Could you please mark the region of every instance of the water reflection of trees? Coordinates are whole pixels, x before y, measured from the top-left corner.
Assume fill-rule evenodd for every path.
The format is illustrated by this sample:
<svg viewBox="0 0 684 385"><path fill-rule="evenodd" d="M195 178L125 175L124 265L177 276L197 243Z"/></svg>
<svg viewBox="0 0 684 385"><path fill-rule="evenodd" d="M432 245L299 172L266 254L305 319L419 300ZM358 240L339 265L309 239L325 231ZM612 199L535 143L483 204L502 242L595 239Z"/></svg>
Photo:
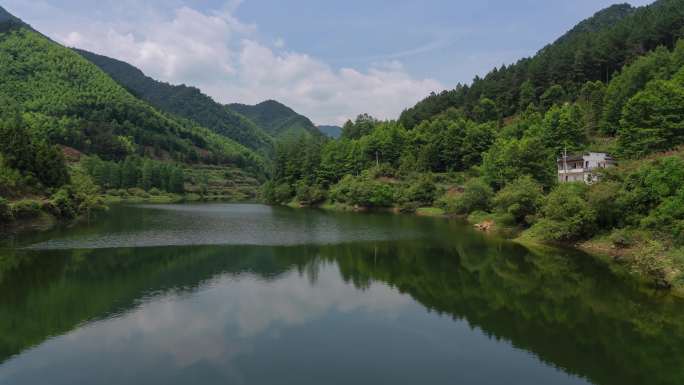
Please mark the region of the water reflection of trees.
<svg viewBox="0 0 684 385"><path fill-rule="evenodd" d="M559 255L555 253L533 253L521 247L505 243L455 242L450 245L427 245L419 243L408 243L365 246L366 251L360 252L361 246L324 249L321 254L338 263L344 278L361 288L373 281L382 281L411 296L429 309L459 319L464 319L494 338L510 341L514 346L534 353L545 362L600 384L681 384L684 374L684 313L679 300L653 298L653 293L644 293L639 286L584 255Z"/></svg>
<svg viewBox="0 0 684 385"><path fill-rule="evenodd" d="M408 241L352 243L330 246L264 247L247 246L120 249L80 251L23 252L0 256L0 361L42 342L48 337L65 333L83 323L128 311L143 298L170 291L193 291L215 276L222 274L254 274L266 280L277 279L281 274L295 269L314 283L321 263L337 264L344 280L363 290L375 282L383 282L410 296L432 311L467 321L493 338L501 339L537 355L543 361L601 384L679 384L684 375L684 313L679 302L669 299L657 299L592 259L579 255L558 255L554 253L534 253L510 243L456 236L445 242Z"/></svg>

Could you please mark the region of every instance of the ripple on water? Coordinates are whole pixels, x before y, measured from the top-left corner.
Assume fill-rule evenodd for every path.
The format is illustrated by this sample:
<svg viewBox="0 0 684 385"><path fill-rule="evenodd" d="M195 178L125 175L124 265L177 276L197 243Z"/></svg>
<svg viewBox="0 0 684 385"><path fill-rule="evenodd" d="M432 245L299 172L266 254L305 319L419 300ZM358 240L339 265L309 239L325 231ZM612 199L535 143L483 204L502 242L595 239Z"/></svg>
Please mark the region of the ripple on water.
<svg viewBox="0 0 684 385"><path fill-rule="evenodd" d="M253 204L187 204L183 205L143 205L114 208L108 215L113 216L118 226L92 227L84 231L70 232L68 236L56 237L29 245L27 249L41 250L52 249L85 249L203 245L264 245L269 246L311 244L330 244L354 241L378 241L409 238L416 235L415 231L386 224L393 223L392 215L372 215L344 214L304 211Z"/></svg>

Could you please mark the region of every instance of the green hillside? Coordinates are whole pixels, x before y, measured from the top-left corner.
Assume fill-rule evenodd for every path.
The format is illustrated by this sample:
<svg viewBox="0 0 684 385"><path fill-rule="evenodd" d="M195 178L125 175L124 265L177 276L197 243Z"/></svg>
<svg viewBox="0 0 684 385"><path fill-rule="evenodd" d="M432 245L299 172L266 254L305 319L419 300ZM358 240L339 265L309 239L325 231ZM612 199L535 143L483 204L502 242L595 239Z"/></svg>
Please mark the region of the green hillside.
<svg viewBox="0 0 684 385"><path fill-rule="evenodd" d="M127 63L115 59L81 50L75 49L77 53L96 65L134 95L163 111L195 122L235 141L251 149L267 154L271 152L273 148L272 138L252 122L239 114L216 102L196 88L183 85L173 85L155 80L147 76L139 69Z"/></svg>
<svg viewBox="0 0 684 385"><path fill-rule="evenodd" d="M227 178L238 173L236 167L252 176L266 175L268 166L262 156L229 138L211 131L190 120L178 118L159 111L132 95L96 66L71 50L63 47L35 31L15 17L0 8L0 148L0 223L33 218L41 213L50 213L57 217L70 218L86 213L100 205L98 195L108 189L120 189L119 195L143 195L144 191L184 194L195 185L205 191L209 175L197 166L210 165L226 169L220 174ZM108 165L97 169L84 166L90 160ZM107 175L100 174L107 169Z"/></svg>
<svg viewBox="0 0 684 385"><path fill-rule="evenodd" d="M70 146L86 153L99 155L105 158L122 159L129 155L138 154L186 162L231 163L249 165L255 167L261 166L261 160L240 144L215 134L201 127L175 120L159 112L130 94L95 66L71 51L26 28L19 28L0 34L0 56L5 64L0 69L0 91L18 103L33 136L52 143Z"/></svg>
<svg viewBox="0 0 684 385"><path fill-rule="evenodd" d="M579 96L582 86L588 81L600 81L606 83L626 64L661 45L672 50L678 38L684 37L684 0L660 0L646 7L634 8L626 4L613 6L599 12L591 18L582 22L555 42L541 49L534 57L522 59L515 64L494 69L483 78L476 77L470 85L458 85L455 89L432 95L402 113L399 121L409 129L451 108L457 108L473 120L483 120L482 115L488 111L502 118L514 115L526 109L530 103L554 104L555 99L574 100Z"/></svg>
<svg viewBox="0 0 684 385"><path fill-rule="evenodd" d="M320 137L321 133L311 121L304 116L297 113L290 108L274 100L269 100L253 106L241 104L231 104L227 106L232 110L247 117L275 138L298 137L302 135Z"/></svg>

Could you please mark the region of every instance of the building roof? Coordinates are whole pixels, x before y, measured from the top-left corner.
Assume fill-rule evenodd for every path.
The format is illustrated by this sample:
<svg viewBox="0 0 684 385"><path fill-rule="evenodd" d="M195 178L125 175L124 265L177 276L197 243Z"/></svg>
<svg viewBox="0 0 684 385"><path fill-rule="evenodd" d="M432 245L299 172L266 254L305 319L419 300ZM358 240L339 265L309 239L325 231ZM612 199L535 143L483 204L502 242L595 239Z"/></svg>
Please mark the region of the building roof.
<svg viewBox="0 0 684 385"><path fill-rule="evenodd" d="M583 155L568 155L565 159L566 161L571 162L579 161L583 161L584 159ZM560 162L564 161L564 158L562 157L560 158L558 158L558 162Z"/></svg>
<svg viewBox="0 0 684 385"><path fill-rule="evenodd" d="M568 162L573 162L584 161L585 157L592 155L599 155L599 156L603 155L606 161L607 160L614 160L609 154L605 153L591 152L592 153L589 152L582 154L576 154L568 155L565 159ZM556 159L559 162L563 162L564 158L560 157Z"/></svg>

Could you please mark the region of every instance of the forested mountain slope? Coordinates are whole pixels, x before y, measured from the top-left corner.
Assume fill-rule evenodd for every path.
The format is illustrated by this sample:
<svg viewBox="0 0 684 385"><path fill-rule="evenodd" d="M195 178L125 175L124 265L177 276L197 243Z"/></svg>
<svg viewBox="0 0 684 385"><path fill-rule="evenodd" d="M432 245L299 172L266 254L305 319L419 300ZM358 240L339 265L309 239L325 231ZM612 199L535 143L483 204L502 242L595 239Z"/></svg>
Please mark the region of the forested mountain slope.
<svg viewBox="0 0 684 385"><path fill-rule="evenodd" d="M4 64L0 69L0 92L15 101L21 110L32 135L39 139L72 147L87 153L97 154L107 159L124 159L127 155L138 154L187 162L234 163L256 166L261 163L260 159L244 147L233 141L215 134L204 128L175 120L161 113L134 97L98 68L75 53L26 28L20 26L0 35L0 59Z"/></svg>
<svg viewBox="0 0 684 385"><path fill-rule="evenodd" d="M90 214L91 210L102 206L100 194L116 190L118 196L144 196L195 192L208 193L210 185L217 185L238 174L246 178L259 177L268 173L266 162L262 156L227 137L215 133L191 121L163 113L134 96L97 67L73 51L58 44L34 30L17 18L0 9L0 226L17 221L62 218L67 219ZM208 168L219 169L210 181Z"/></svg>
<svg viewBox="0 0 684 385"><path fill-rule="evenodd" d="M139 69L127 63L115 59L81 50L75 49L77 53L96 65L134 95L163 111L194 121L249 148L267 153L271 153L273 146L273 141L264 131L247 118L216 102L196 88L183 85L173 85L155 80L147 76Z"/></svg>
<svg viewBox="0 0 684 385"><path fill-rule="evenodd" d="M0 5L0 23L3 22L5 22L11 20L17 20L18 22L18 19L12 15L3 8Z"/></svg>
<svg viewBox="0 0 684 385"><path fill-rule="evenodd" d="M294 137L298 137L302 135L320 137L321 133L311 121L306 117L299 114L290 108L274 100L268 100L256 105L232 104L227 106L234 111L247 117L270 134L276 138Z"/></svg>
<svg viewBox="0 0 684 385"><path fill-rule="evenodd" d="M557 99L573 101L579 96L582 85L588 81L601 81L606 83L626 64L661 45L672 50L677 39L684 36L684 0L659 0L648 6L635 8L626 4L613 6L599 12L591 18L582 22L558 40L540 50L534 57L523 59L512 65L494 69L483 78L476 77L471 85L458 85L455 89L432 95L402 113L400 121L406 128L414 127L424 120L429 119L451 108L458 108L473 120L482 120L482 115L493 113L500 117L507 117L525 110L530 103L540 103L550 105Z"/></svg>

